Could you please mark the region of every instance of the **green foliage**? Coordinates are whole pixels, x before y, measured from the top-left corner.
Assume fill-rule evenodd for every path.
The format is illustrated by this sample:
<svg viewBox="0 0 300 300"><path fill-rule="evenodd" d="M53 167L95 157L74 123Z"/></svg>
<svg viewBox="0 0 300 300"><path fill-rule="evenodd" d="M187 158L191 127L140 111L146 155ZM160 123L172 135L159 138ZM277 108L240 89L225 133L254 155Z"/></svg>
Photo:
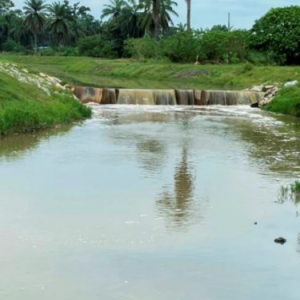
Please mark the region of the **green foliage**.
<svg viewBox="0 0 300 300"><path fill-rule="evenodd" d="M114 50L114 46L112 42L104 40L101 35L95 35L93 36L87 37L80 40L79 39L78 47L78 51L80 55L88 56L92 57L109 58L116 58L117 54Z"/></svg>
<svg viewBox="0 0 300 300"><path fill-rule="evenodd" d="M198 32L190 31L184 31L180 32L161 41L163 54L169 59L173 62L195 62L197 55L202 54L201 49L201 45Z"/></svg>
<svg viewBox="0 0 300 300"><path fill-rule="evenodd" d="M91 115L91 110L72 98L68 93L60 95L54 94L49 96L35 86L22 83L0 72L0 136L12 133L25 133L47 128L57 124L67 123L72 121L90 117Z"/></svg>
<svg viewBox="0 0 300 300"><path fill-rule="evenodd" d="M9 52L24 52L25 50L25 48L21 45L12 39L10 38L6 40L3 45L3 50Z"/></svg>
<svg viewBox="0 0 300 300"><path fill-rule="evenodd" d="M0 0L0 16L4 15L5 14L13 7L14 7L14 3L10 0Z"/></svg>
<svg viewBox="0 0 300 300"><path fill-rule="evenodd" d="M78 49L74 47L70 47L67 46L63 47L51 47L44 49L40 50L39 52L41 56L78 56Z"/></svg>
<svg viewBox="0 0 300 300"><path fill-rule="evenodd" d="M37 35L41 33L42 30L45 23L45 14L46 8L45 1L43 0L25 0L24 12L26 16L24 21L24 25L34 36L34 48L36 52L37 50Z"/></svg>
<svg viewBox="0 0 300 300"><path fill-rule="evenodd" d="M149 37L144 37L146 38L138 39L128 39L125 43L125 51L128 56L131 57L141 60L148 59L157 59L161 57L162 55L161 51L160 44L159 42Z"/></svg>
<svg viewBox="0 0 300 300"><path fill-rule="evenodd" d="M243 74L249 72L250 72L254 69L254 65L250 63L246 63L242 68L241 73Z"/></svg>
<svg viewBox="0 0 300 300"><path fill-rule="evenodd" d="M289 87L282 89L276 98L268 105L264 108L268 111L284 114L300 117L300 88L298 85L293 87Z"/></svg>
<svg viewBox="0 0 300 300"><path fill-rule="evenodd" d="M180 30L164 37L158 42L154 41L149 38L134 40L131 39L126 42L126 53L135 58L154 58L164 56L173 62L182 63L191 63L195 62L197 57L200 62L215 62L219 63L224 62L243 62L245 61L249 51L248 46L248 40L249 34L247 31L239 30L232 31L218 30L215 27L213 30L199 31L190 30L186 31Z"/></svg>
<svg viewBox="0 0 300 300"><path fill-rule="evenodd" d="M260 19L256 21L252 29L252 43L254 48L271 54L275 58L276 62L283 64L300 64L300 25L299 21L300 17L300 6L291 6L289 7L271 9L267 14Z"/></svg>

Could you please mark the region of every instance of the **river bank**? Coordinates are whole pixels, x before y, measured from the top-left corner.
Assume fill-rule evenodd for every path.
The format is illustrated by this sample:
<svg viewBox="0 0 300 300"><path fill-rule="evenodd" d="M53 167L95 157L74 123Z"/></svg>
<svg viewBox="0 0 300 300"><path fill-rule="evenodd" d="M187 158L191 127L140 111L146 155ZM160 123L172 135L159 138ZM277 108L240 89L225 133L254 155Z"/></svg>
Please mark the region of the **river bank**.
<svg viewBox="0 0 300 300"><path fill-rule="evenodd" d="M72 85L89 86L104 88L128 88L133 89L137 88L152 89L217 89L240 90L254 86L263 84L275 84L282 87L285 82L292 80L296 80L300 81L299 67L265 66L254 66L250 64L240 65L202 65L176 64L164 62L142 62L131 60L110 60L96 59L84 57L61 57L57 56L51 57L6 55L1 55L0 61L9 61L25 67L35 73L44 72L62 79L64 82ZM274 112L296 116L300 116L300 88L294 87L281 90L276 97L272 105L266 105L264 109Z"/></svg>
<svg viewBox="0 0 300 300"><path fill-rule="evenodd" d="M52 127L59 124L65 124L77 120L81 120L91 116L91 110L75 100L68 91L58 90L55 86L50 83L45 87L39 80L37 75L28 72L28 70L19 68L13 65L1 64L0 73L0 136L4 136L16 133L16 134L32 132Z"/></svg>
<svg viewBox="0 0 300 300"><path fill-rule="evenodd" d="M201 65L181 64L153 61L143 62L132 60L109 60L84 57L66 57L54 56L48 57L32 56L0 55L0 61L6 61L20 64L25 66L31 70L38 72L43 72L55 76L71 84L99 87L148 88L191 88L195 89L199 88L232 89L244 89L249 87L266 83L284 83L292 80L296 80L300 81L299 67L265 66L255 66L250 64L228 65ZM138 80L139 86L135 85Z"/></svg>

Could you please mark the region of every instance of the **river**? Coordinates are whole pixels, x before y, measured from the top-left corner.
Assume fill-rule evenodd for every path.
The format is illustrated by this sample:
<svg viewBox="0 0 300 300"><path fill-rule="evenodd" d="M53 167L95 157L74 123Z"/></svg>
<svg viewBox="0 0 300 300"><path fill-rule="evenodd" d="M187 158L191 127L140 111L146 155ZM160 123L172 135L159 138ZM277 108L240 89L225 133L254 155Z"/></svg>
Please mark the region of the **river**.
<svg viewBox="0 0 300 300"><path fill-rule="evenodd" d="M220 106L202 107L101 106L93 105L94 115L92 119L69 127L36 134L7 138L0 141L0 299L7 300L122 300L234 300L273 299L298 300L300 296L300 219L297 215L298 207L291 201L281 202L278 197L281 186L294 182L300 176L300 123L296 119L278 116L241 106L224 107ZM287 238L286 245L275 244L274 239L280 236Z"/></svg>

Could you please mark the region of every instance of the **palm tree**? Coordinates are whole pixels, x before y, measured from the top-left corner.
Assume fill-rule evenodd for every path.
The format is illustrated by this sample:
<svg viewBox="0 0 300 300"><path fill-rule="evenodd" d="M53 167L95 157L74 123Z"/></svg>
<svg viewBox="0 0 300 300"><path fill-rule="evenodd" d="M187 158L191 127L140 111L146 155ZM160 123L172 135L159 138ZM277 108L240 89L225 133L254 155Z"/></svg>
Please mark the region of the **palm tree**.
<svg viewBox="0 0 300 300"><path fill-rule="evenodd" d="M186 0L187 6L187 29L190 30L191 28L191 0Z"/></svg>
<svg viewBox="0 0 300 300"><path fill-rule="evenodd" d="M172 15L178 16L178 14L174 11L173 6L177 6L177 2L170 0L140 0L140 7L144 9L144 17L143 24L147 30L148 29L153 30L153 34L155 38L158 38L158 35L161 28L164 31L168 29L170 24L173 24L171 16Z"/></svg>
<svg viewBox="0 0 300 300"><path fill-rule="evenodd" d="M180 32L185 32L187 28L187 25L182 23L179 23L177 26L177 31Z"/></svg>
<svg viewBox="0 0 300 300"><path fill-rule="evenodd" d="M36 53L37 51L37 38L38 34L40 34L44 26L45 22L45 17L47 6L44 0L26 0L25 2L25 6L23 7L25 15L24 26L28 28L32 33L34 37L34 47Z"/></svg>
<svg viewBox="0 0 300 300"><path fill-rule="evenodd" d="M105 7L102 12L101 18L109 17L111 18L115 18L120 16L124 8L128 7L128 4L123 0L110 0L110 4L107 4L103 6Z"/></svg>
<svg viewBox="0 0 300 300"><path fill-rule="evenodd" d="M72 14L70 8L66 2L63 3L59 2L55 2L50 5L48 9L50 18L49 21L50 33L51 31L52 38L58 42L60 46L63 46L67 39L68 39L70 32L70 22L73 21Z"/></svg>
<svg viewBox="0 0 300 300"><path fill-rule="evenodd" d="M122 26L123 24L123 31L128 38L139 38L143 36L145 31L143 27L141 26L142 14L140 11L140 7L139 3L135 0L128 0L129 4L124 8L122 14L120 15L121 21Z"/></svg>

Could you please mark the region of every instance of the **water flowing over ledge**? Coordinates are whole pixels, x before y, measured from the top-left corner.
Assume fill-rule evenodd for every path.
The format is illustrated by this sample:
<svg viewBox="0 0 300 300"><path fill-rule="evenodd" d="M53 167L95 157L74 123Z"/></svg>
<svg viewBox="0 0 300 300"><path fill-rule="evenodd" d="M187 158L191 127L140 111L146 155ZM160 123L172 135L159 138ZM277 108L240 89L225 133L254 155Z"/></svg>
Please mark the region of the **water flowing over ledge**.
<svg viewBox="0 0 300 300"><path fill-rule="evenodd" d="M265 94L260 92L250 91L232 91L210 90L166 90L122 89L105 89L90 87L77 86L72 88L74 95L83 103L95 102L102 105L109 104L120 104L143 105L205 105L252 105L260 102Z"/></svg>

